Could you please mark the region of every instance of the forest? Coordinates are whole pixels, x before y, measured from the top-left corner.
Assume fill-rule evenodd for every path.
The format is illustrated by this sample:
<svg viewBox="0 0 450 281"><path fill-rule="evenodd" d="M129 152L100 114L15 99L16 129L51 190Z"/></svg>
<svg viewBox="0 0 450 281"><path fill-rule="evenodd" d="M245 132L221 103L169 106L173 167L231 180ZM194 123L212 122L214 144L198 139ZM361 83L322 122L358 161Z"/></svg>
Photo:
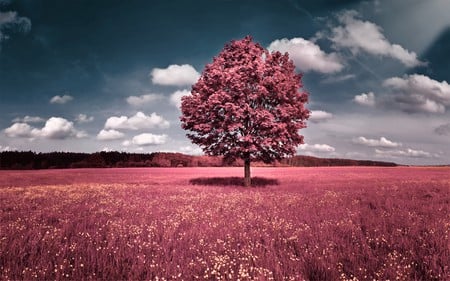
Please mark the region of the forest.
<svg viewBox="0 0 450 281"><path fill-rule="evenodd" d="M79 153L71 152L61 152L39 153L31 151L5 151L0 153L0 169L7 170L55 169L80 168L110 168L133 167L210 167L243 166L243 160L238 160L230 163L225 161L223 157L209 156L195 156L178 153L161 152L149 153L133 153L112 151L112 152ZM388 162L331 158L321 158L297 155L270 164L266 164L262 162L252 162L252 166L289 166L306 167L329 166L397 166L397 164L392 162Z"/></svg>

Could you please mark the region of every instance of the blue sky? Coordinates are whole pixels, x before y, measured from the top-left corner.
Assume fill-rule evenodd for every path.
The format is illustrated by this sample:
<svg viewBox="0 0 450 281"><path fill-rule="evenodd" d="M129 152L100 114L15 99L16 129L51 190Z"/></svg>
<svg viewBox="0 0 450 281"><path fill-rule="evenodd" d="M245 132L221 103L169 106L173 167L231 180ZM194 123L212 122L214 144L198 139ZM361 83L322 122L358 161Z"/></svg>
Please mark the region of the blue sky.
<svg viewBox="0 0 450 281"><path fill-rule="evenodd" d="M179 123L179 101L181 96L187 94L206 64L230 41L250 35L264 47L288 53L303 76L304 87L311 95L308 107L313 112L307 129L302 130L306 143L297 149L299 154L318 156L392 161L404 164L448 164L450 137L450 34L450 0L410 0L330 1L276 0L118 1L0 0L0 150L66 151L89 152L108 150L135 152L175 151L192 154L200 153L199 148L190 143Z"/></svg>

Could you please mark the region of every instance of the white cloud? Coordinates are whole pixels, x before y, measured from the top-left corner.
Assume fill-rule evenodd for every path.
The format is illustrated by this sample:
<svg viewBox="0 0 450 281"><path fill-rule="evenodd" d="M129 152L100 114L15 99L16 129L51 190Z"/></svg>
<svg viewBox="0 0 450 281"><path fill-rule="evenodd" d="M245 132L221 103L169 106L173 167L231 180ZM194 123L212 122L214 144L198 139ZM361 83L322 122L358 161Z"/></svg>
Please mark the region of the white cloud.
<svg viewBox="0 0 450 281"><path fill-rule="evenodd" d="M184 95L185 96L191 95L191 92L187 90L176 90L170 97L170 103L180 109L181 107L181 99Z"/></svg>
<svg viewBox="0 0 450 281"><path fill-rule="evenodd" d="M9 39L9 35L7 35L7 31L21 32L25 33L29 31L31 28L31 22L28 18L24 17L19 17L15 11L1 12L0 10L0 43L5 40Z"/></svg>
<svg viewBox="0 0 450 281"><path fill-rule="evenodd" d="M162 144L166 143L168 136L164 134L162 135L157 135L148 133L144 133L133 137L131 142L136 145L141 146L159 145Z"/></svg>
<svg viewBox="0 0 450 281"><path fill-rule="evenodd" d="M124 137L124 135L123 133L116 130L110 129L112 130L101 130L97 135L97 139L100 140L106 140L104 141L111 140L115 140L120 139Z"/></svg>
<svg viewBox="0 0 450 281"><path fill-rule="evenodd" d="M126 140L122 142L122 146L128 147L129 146L133 143L130 142L132 141Z"/></svg>
<svg viewBox="0 0 450 281"><path fill-rule="evenodd" d="M188 64L182 65L171 65L164 69L158 68L154 68L151 73L152 79L152 83L162 85L181 86L191 85L196 83L200 76L200 73L197 72L194 67Z"/></svg>
<svg viewBox="0 0 450 281"><path fill-rule="evenodd" d="M94 117L92 116L88 116L85 114L79 114L75 119L76 122L81 123L88 123L93 121L94 119Z"/></svg>
<svg viewBox="0 0 450 281"><path fill-rule="evenodd" d="M13 151L18 149L12 148L9 146L4 146L0 145L0 151L4 152L5 151Z"/></svg>
<svg viewBox="0 0 450 281"><path fill-rule="evenodd" d="M327 121L333 118L333 114L330 113L325 111L319 110L314 110L310 112L312 113L311 114L308 120L309 120L314 123L326 122Z"/></svg>
<svg viewBox="0 0 450 281"><path fill-rule="evenodd" d="M448 124L444 124L439 126L434 130L436 134L441 135L446 135L450 136L450 123L446 123Z"/></svg>
<svg viewBox="0 0 450 281"><path fill-rule="evenodd" d="M303 144L298 147L300 150L312 152L334 152L335 150L335 148L329 145L325 144L317 144L311 145L307 144Z"/></svg>
<svg viewBox="0 0 450 281"><path fill-rule="evenodd" d="M443 113L446 111L446 107L450 107L450 85L445 81L440 82L423 75L415 74L404 76L403 78L395 77L387 79L383 82L383 86L391 90L392 94L388 102L406 112L414 113L416 112Z"/></svg>
<svg viewBox="0 0 450 281"><path fill-rule="evenodd" d="M14 123L14 124L4 130L5 134L9 137L13 138L16 137L31 138L32 136L32 132L33 128L29 125L25 123Z"/></svg>
<svg viewBox="0 0 450 281"><path fill-rule="evenodd" d="M204 153L202 149L200 147L196 146L195 147L190 145L186 146L184 146L180 147L179 152L190 155L203 155Z"/></svg>
<svg viewBox="0 0 450 281"><path fill-rule="evenodd" d="M33 129L32 133L34 136L38 136L43 138L52 139L64 139L72 137L78 138L82 138L87 136L86 132L76 130L73 125L73 123L63 118L59 117L51 117L46 121L45 126L41 129Z"/></svg>
<svg viewBox="0 0 450 281"><path fill-rule="evenodd" d="M341 71L344 66L339 56L335 53L326 54L320 47L311 41L300 38L295 38L291 39L283 38L282 40L278 39L269 44L268 51L279 51L282 53L288 52L296 67L302 71L306 72L310 71L314 71L322 73L332 73Z"/></svg>
<svg viewBox="0 0 450 281"><path fill-rule="evenodd" d="M361 105L372 107L375 106L375 96L373 92L368 92L370 93L363 93L354 97L353 101Z"/></svg>
<svg viewBox="0 0 450 281"><path fill-rule="evenodd" d="M11 122L26 123L38 123L43 122L46 120L40 117L34 116L28 116L28 115L22 118L16 118Z"/></svg>
<svg viewBox="0 0 450 281"><path fill-rule="evenodd" d="M347 75L333 76L328 77L321 81L321 83L329 84L332 83L336 83L346 81L352 79L353 79L357 76L354 74L345 74Z"/></svg>
<svg viewBox="0 0 450 281"><path fill-rule="evenodd" d="M155 113L153 113L149 116L148 116L141 112L137 112L135 115L130 117L124 116L117 117L115 116L108 118L105 124L105 129L122 129L135 130L153 128L169 128L170 123L162 117Z"/></svg>
<svg viewBox="0 0 450 281"><path fill-rule="evenodd" d="M136 107L145 105L151 103L155 101L161 100L163 97L162 95L156 94L144 94L146 95L136 96L130 96L126 98L127 103L131 105Z"/></svg>
<svg viewBox="0 0 450 281"><path fill-rule="evenodd" d="M394 142L389 140L384 137L380 137L380 139L368 139L362 136L352 139L353 143L359 144L372 147L385 147L390 148L399 147L403 145L400 143Z"/></svg>
<svg viewBox="0 0 450 281"><path fill-rule="evenodd" d="M332 28L330 39L336 48L348 48L353 54L357 54L362 51L370 54L389 57L396 59L408 67L423 65L424 63L418 60L416 53L405 49L401 46L397 44L393 44L389 42L382 32L382 28L371 22L359 19L359 15L356 11L352 10L341 13L338 17L338 21L342 25Z"/></svg>
<svg viewBox="0 0 450 281"><path fill-rule="evenodd" d="M33 139L35 138L56 139L64 139L72 137L78 138L82 138L87 136L87 134L74 128L73 123L63 118L57 117L50 117L46 122L42 129L35 128L25 123L15 123L8 128L7 127L4 131L7 136L12 138L17 137Z"/></svg>
<svg viewBox="0 0 450 281"><path fill-rule="evenodd" d="M420 150L414 150L409 148L405 150L381 150L377 149L375 150L376 156L381 157L386 157L395 158L399 157L418 158L435 158L439 157L438 155L434 155L431 153Z"/></svg>
<svg viewBox="0 0 450 281"><path fill-rule="evenodd" d="M55 104L64 104L73 100L73 97L69 95L65 95L61 96L57 95L50 99L50 103Z"/></svg>

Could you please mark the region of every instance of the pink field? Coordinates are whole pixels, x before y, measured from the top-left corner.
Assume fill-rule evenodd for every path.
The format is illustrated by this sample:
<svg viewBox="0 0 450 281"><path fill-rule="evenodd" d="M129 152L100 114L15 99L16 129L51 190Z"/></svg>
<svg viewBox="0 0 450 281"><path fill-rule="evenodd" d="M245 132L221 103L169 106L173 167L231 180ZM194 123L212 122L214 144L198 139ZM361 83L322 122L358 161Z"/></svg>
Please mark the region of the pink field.
<svg viewBox="0 0 450 281"><path fill-rule="evenodd" d="M210 168L88 169L28 171L0 171L0 280L257 280L450 280L450 249L449 242L450 220L450 168L370 168L340 167L336 168L252 168L256 186L251 188L239 186L243 168Z"/></svg>

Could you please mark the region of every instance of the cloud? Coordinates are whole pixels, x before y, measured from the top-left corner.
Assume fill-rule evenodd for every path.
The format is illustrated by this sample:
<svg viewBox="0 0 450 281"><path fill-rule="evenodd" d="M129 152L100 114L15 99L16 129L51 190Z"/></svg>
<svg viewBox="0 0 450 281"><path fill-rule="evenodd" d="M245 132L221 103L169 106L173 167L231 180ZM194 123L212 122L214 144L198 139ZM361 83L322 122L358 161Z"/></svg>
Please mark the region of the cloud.
<svg viewBox="0 0 450 281"><path fill-rule="evenodd" d="M0 43L5 40L9 39L8 33L13 32L20 32L24 33L28 32L31 28L31 22L28 18L24 17L19 17L15 11L1 12L0 10Z"/></svg>
<svg viewBox="0 0 450 281"><path fill-rule="evenodd" d="M340 13L337 18L340 25L331 29L331 36L328 38L333 42L336 49L348 48L354 55L363 51L370 54L394 58L398 60L406 66L409 67L424 65L424 63L418 60L416 53L405 49L401 46L397 44L393 44L389 42L382 32L382 28L371 22L359 19L359 13L353 10Z"/></svg>
<svg viewBox="0 0 450 281"><path fill-rule="evenodd" d="M152 81L154 84L174 86L185 86L195 84L201 75L195 69L195 68L188 64L182 65L171 65L164 69L159 68L155 68L151 71Z"/></svg>
<svg viewBox="0 0 450 281"><path fill-rule="evenodd" d="M390 148L399 147L403 145L400 143L394 142L389 140L384 137L380 137L380 139L368 139L362 136L352 139L353 143L373 147L383 147Z"/></svg>
<svg viewBox="0 0 450 281"><path fill-rule="evenodd" d="M153 113L149 116L148 116L141 112L137 112L134 116L129 117L125 116L121 116L119 117L113 116L107 119L104 128L107 129L120 129L135 130L153 128L169 128L170 123L162 117L155 113Z"/></svg>
<svg viewBox="0 0 450 281"><path fill-rule="evenodd" d="M363 93L354 97L353 101L361 105L372 107L375 106L375 96L373 92L368 92L370 93Z"/></svg>
<svg viewBox="0 0 450 281"><path fill-rule="evenodd" d="M329 145L325 144L317 144L311 145L307 144L303 144L298 147L300 150L312 152L334 152L335 150L335 148Z"/></svg>
<svg viewBox="0 0 450 281"><path fill-rule="evenodd" d="M327 121L332 118L333 118L333 114L330 113L325 111L319 110L314 110L310 112L312 113L311 114L308 120L314 123L326 122Z"/></svg>
<svg viewBox="0 0 450 281"><path fill-rule="evenodd" d="M202 149L200 147L196 146L195 147L190 145L186 146L183 146L179 148L179 152L190 155L203 155L204 153Z"/></svg>
<svg viewBox="0 0 450 281"><path fill-rule="evenodd" d="M376 149L375 152L377 157L385 157L396 158L400 157L417 158L435 158L439 157L438 155L434 155L428 152L427 152L420 150L414 150L409 148L405 150L382 150Z"/></svg>
<svg viewBox="0 0 450 281"><path fill-rule="evenodd" d="M402 77L404 78L394 77L387 79L383 82L383 86L387 88L391 91L392 96L389 98L388 103L397 107L406 112L413 113L419 112L436 113L444 113L450 105L450 85L445 81L439 82L424 75L413 74Z"/></svg>
<svg viewBox="0 0 450 281"><path fill-rule="evenodd" d="M301 38L296 38L290 39L285 38L281 39L277 39L269 44L268 51L279 51L282 53L288 52L296 67L302 71L306 72L310 71L314 71L322 73L332 73L341 71L344 67L342 61L336 53L327 54L321 50L319 46L312 42Z"/></svg>
<svg viewBox="0 0 450 281"><path fill-rule="evenodd" d="M28 116L28 115L22 118L16 118L12 120L12 122L19 123L36 123L45 122L45 119L41 118L42 117L32 116Z"/></svg>
<svg viewBox="0 0 450 281"><path fill-rule="evenodd" d="M352 79L353 79L357 76L354 74L345 74L347 75L334 76L328 77L321 81L321 83L323 83L328 84L341 82L346 81Z"/></svg>
<svg viewBox="0 0 450 281"><path fill-rule="evenodd" d="M448 124L444 124L439 126L434 130L436 134L441 135L449 135L450 137L450 123L446 123Z"/></svg>
<svg viewBox="0 0 450 281"><path fill-rule="evenodd" d="M191 92L188 90L176 90L170 97L170 103L180 109L181 107L181 98L184 96L191 95Z"/></svg>
<svg viewBox="0 0 450 281"><path fill-rule="evenodd" d="M64 139L72 137L78 138L82 138L87 136L87 134L74 128L73 123L63 118L57 117L50 117L46 122L42 129L34 128L29 125L25 123L15 123L8 128L4 130L5 134L9 137L17 137L35 139L33 138L56 139Z"/></svg>
<svg viewBox="0 0 450 281"><path fill-rule="evenodd" d="M168 136L164 134L162 135L158 135L147 133L143 133L132 138L132 143L139 146L143 146L158 145L166 143Z"/></svg>
<svg viewBox="0 0 450 281"><path fill-rule="evenodd" d="M29 125L25 123L14 123L14 124L4 130L5 134L9 137L13 138L18 137L27 138L31 138L32 136L32 132L33 128Z"/></svg>
<svg viewBox="0 0 450 281"><path fill-rule="evenodd" d="M72 137L78 138L82 138L87 136L85 132L76 130L73 125L73 123L63 118L59 117L51 117L46 121L45 126L41 129L33 129L32 133L35 136L39 136L43 138L50 139L66 139Z"/></svg>
<svg viewBox="0 0 450 281"><path fill-rule="evenodd" d="M100 140L106 141L111 140L115 140L120 139L124 137L124 135L123 133L116 130L110 129L112 130L106 130L102 129L97 135L97 139Z"/></svg>
<svg viewBox="0 0 450 281"><path fill-rule="evenodd" d="M69 95L65 95L61 96L57 95L50 99L50 103L55 104L64 104L73 100L73 97Z"/></svg>
<svg viewBox="0 0 450 281"><path fill-rule="evenodd" d="M4 152L5 151L12 151L17 150L16 148L12 148L9 146L4 146L0 145L0 151Z"/></svg>
<svg viewBox="0 0 450 281"><path fill-rule="evenodd" d="M136 96L130 96L126 98L127 103L131 105L136 107L145 105L161 99L163 98L163 96L158 94L144 94L146 95Z"/></svg>
<svg viewBox="0 0 450 281"><path fill-rule="evenodd" d="M94 119L94 117L92 116L88 116L85 114L79 114L75 119L76 122L81 123L88 123L93 121Z"/></svg>

